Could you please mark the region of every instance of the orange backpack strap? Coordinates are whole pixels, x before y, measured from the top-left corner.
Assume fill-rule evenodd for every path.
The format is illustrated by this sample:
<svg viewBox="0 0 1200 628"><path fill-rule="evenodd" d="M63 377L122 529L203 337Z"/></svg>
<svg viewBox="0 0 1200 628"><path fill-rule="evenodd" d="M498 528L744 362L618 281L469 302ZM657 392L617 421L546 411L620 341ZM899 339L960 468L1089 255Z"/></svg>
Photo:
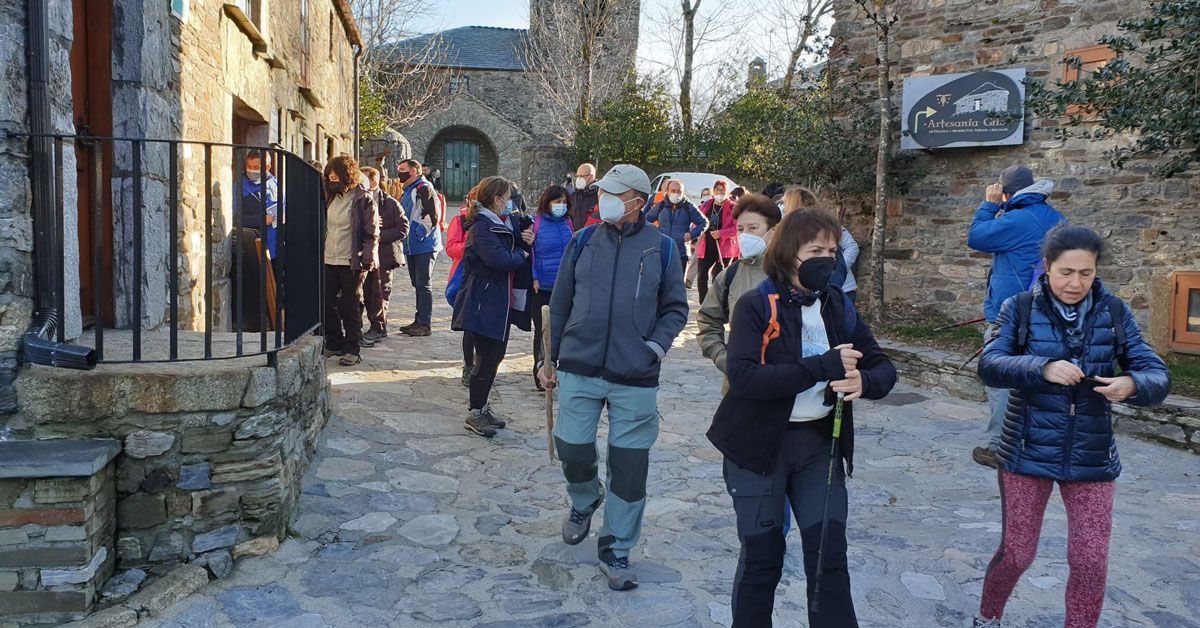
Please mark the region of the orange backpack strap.
<svg viewBox="0 0 1200 628"><path fill-rule="evenodd" d="M766 351L771 341L779 337L781 333L781 329L777 317L777 304L779 297L778 293L765 294L769 308L770 314L767 326L763 334L760 364L766 364Z"/></svg>

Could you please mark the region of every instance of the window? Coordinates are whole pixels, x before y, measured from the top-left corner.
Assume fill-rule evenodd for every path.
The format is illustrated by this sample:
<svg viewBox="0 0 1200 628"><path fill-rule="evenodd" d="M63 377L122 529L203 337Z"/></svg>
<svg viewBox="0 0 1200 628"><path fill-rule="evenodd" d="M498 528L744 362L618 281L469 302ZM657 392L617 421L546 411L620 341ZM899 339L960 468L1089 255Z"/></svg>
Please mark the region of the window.
<svg viewBox="0 0 1200 628"><path fill-rule="evenodd" d="M462 91L467 91L469 84L469 77L463 76L455 76L450 78L449 85L449 95L455 95Z"/></svg>
<svg viewBox="0 0 1200 628"><path fill-rule="evenodd" d="M186 22L188 17L188 0L171 0L171 14L175 17L184 22Z"/></svg>
<svg viewBox="0 0 1200 628"><path fill-rule="evenodd" d="M1168 348L1175 351L1182 351L1190 353L1200 353L1200 272L1177 272L1173 274L1174 298L1172 306L1170 338Z"/></svg>
<svg viewBox="0 0 1200 628"><path fill-rule="evenodd" d="M1068 83L1078 80L1082 77L1087 77L1093 71L1103 67L1116 56L1111 49L1103 45L1080 49L1070 50L1065 54L1067 60L1064 64L1063 82ZM1067 108L1067 115L1078 115L1085 112L1083 106L1073 105ZM1077 67L1075 63L1076 58L1079 63Z"/></svg>

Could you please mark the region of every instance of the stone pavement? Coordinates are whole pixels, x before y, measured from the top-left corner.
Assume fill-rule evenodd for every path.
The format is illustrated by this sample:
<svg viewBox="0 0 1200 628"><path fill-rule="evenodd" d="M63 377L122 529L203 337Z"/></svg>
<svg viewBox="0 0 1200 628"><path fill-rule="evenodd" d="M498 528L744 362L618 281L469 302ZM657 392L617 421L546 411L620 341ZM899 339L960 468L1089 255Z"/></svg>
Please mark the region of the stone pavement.
<svg viewBox="0 0 1200 628"><path fill-rule="evenodd" d="M643 584L632 593L609 592L596 568L594 536L575 548L560 543L559 526L567 505L559 467L547 458L543 398L532 389L531 335L516 332L497 385L498 409L510 418L510 427L490 442L468 434L462 427L467 391L460 385L460 336L450 333L445 299L436 296L435 333L429 338L389 337L352 370L331 365L335 411L305 482L294 533L274 555L239 560L232 576L211 583L149 624L161 626L554 626L728 626L728 596L738 552L732 507L721 478L720 457L703 436L719 400L720 378L695 347L690 326L667 358L660 397L662 431L652 456L643 539L635 555ZM985 422L984 406L901 385L882 403L858 402L856 473L850 484L849 552L854 594L862 626L963 626L977 607L983 573L1000 539L999 502L995 476L968 459ZM1126 470L1119 482L1108 594L1101 626L1200 627L1200 456L1125 438L1120 447ZM1009 607L1006 626L1060 627L1067 574L1065 514L1057 493L1049 506L1038 560L1019 585ZM806 626L803 573L795 531L776 605L776 626ZM406 287L394 296L399 325L411 319L411 290Z"/></svg>

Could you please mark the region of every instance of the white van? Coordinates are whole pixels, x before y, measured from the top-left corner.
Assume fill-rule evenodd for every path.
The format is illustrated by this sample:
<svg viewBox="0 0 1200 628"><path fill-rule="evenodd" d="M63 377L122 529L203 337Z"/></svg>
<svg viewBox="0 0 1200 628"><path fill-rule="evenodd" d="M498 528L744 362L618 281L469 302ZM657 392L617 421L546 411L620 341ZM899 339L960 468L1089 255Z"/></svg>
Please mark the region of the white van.
<svg viewBox="0 0 1200 628"><path fill-rule="evenodd" d="M658 196L658 191L664 180L669 179L680 179L683 183L686 197L695 204L699 205L700 193L704 188L710 188L719 180L723 180L727 186L727 192L738 186L733 180L723 175L709 173L687 172L669 172L660 174L652 181L651 188L653 192L651 202L662 200Z"/></svg>

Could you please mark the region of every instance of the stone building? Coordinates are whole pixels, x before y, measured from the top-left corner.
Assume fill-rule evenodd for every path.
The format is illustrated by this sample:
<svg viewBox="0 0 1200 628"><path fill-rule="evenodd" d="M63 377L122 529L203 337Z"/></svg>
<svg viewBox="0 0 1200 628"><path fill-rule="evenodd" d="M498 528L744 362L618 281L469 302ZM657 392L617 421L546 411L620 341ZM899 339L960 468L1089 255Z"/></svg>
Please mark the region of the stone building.
<svg viewBox="0 0 1200 628"><path fill-rule="evenodd" d="M544 36L536 30L468 26L439 33L443 48L434 64L452 73L442 108L409 128L399 129L411 143L413 158L443 171L442 188L448 199L460 200L475 183L487 176L500 175L517 182L524 190L539 191L551 182L560 182L564 174L574 168L573 155L554 139L544 98L530 75L526 55L530 37ZM637 1L623 0L608 3L614 17L602 35L609 35L599 54L601 63L634 70L640 7ZM536 15L544 6L562 0L531 0L530 13ZM421 49L432 35L426 35L402 43L414 49Z"/></svg>
<svg viewBox="0 0 1200 628"><path fill-rule="evenodd" d="M1005 167L1020 161L1057 185L1050 202L1074 223L1093 227L1107 239L1110 254L1100 270L1101 279L1131 306L1158 350L1182 349L1179 322L1188 318L1174 289L1177 280L1193 277L1186 272L1200 270L1200 178L1188 174L1163 181L1149 176L1153 163L1135 160L1119 172L1111 168L1103 150L1122 140L1055 139L1055 130L1062 120L1026 118L1024 142L1017 146L929 149L917 153L916 165L928 174L903 198L891 203L885 272L888 296L931 306L960 319L979 316L991 257L966 248L966 231L987 187ZM1050 82L1070 77L1074 70L1063 63L1066 57L1080 57L1086 71L1103 63L1112 53L1096 46L1101 36L1117 32L1117 21L1145 13L1146 3L1115 0L1082 3L1053 0L1020 0L998 4L945 0L901 0L893 5L899 20L893 28L894 107L899 108L904 81L912 77L1024 67L1029 78ZM876 41L871 27L854 1L836 0L834 30L836 63L855 62L861 74L846 79L874 87ZM988 93L962 104L969 109L989 108ZM1200 317L1200 284L1195 285L1192 317ZM1190 335L1200 337L1194 318Z"/></svg>
<svg viewBox="0 0 1200 628"><path fill-rule="evenodd" d="M278 322L281 340L237 342L236 358L231 327L232 238L241 197L242 144L276 148L275 168L290 180L281 182L285 230L310 241L319 230L319 174L305 163L356 151L356 72L362 41L347 0L172 0L168 2L65 0L0 0L0 31L8 44L0 55L4 76L0 124L0 443L0 599L0 621L58 622L83 614L97 599L96 589L113 570L197 560L219 575L239 543L263 547L282 537L315 439L328 416L328 389L318 338ZM31 365L35 355L58 361L100 345L103 328L106 351L100 365L85 371ZM278 295L290 321L314 320L292 306L302 290ZM91 467L72 466L65 450L96 457ZM279 260L299 276L308 270L299 254Z"/></svg>

